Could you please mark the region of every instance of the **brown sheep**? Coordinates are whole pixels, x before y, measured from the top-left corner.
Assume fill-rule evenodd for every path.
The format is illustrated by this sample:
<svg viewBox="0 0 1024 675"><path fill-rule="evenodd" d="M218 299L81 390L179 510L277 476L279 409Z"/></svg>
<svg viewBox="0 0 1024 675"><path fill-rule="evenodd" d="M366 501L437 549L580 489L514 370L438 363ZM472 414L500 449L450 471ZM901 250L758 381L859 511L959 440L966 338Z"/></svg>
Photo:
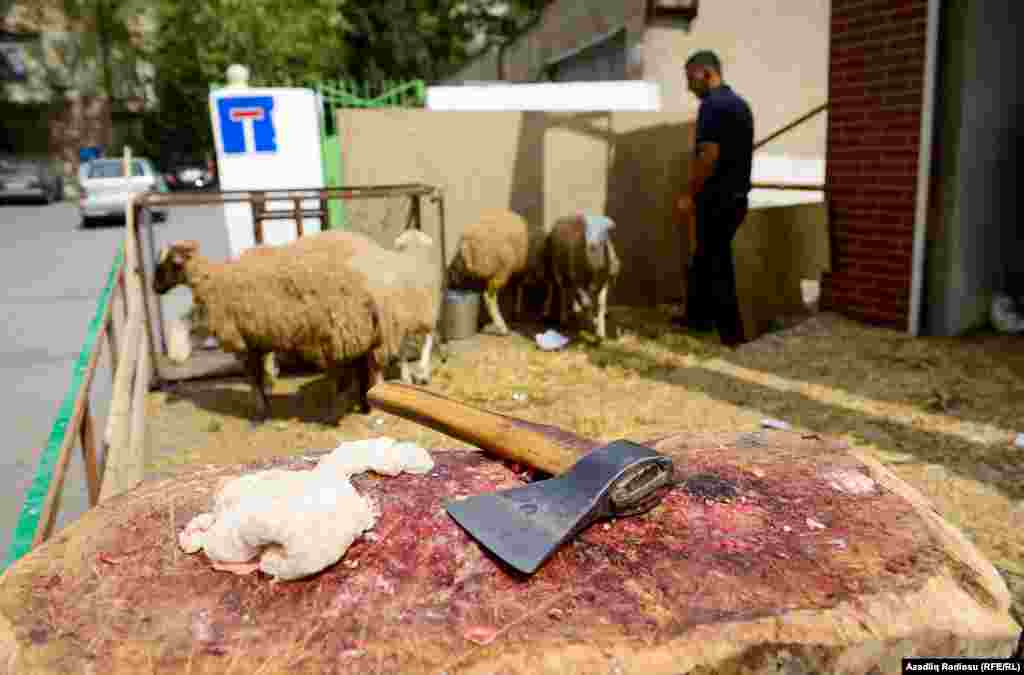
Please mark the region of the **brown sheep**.
<svg viewBox="0 0 1024 675"><path fill-rule="evenodd" d="M194 297L208 312L210 330L225 351L235 354L244 364L258 399L257 420L269 416L269 403L265 390L264 356L271 352L295 353L337 379L339 394L345 381L343 375L348 366L358 364L362 412L368 413L370 409L366 394L381 378L375 352L383 342L381 313L361 277L339 262L330 250L312 249L285 256L253 255L229 262L215 263L202 256L196 241L179 241L164 250L154 273L153 288L160 295L179 284L189 285Z"/></svg>
<svg viewBox="0 0 1024 675"><path fill-rule="evenodd" d="M574 312L585 308L591 316L597 337L604 340L606 335L607 294L620 272L621 264L609 234L614 224L608 217L579 214L559 219L553 226L547 238L545 257L548 273L558 288L560 303L559 322L564 325L568 324L568 306L571 298ZM545 315L549 314L553 295L549 293L545 306Z"/></svg>
<svg viewBox="0 0 1024 675"><path fill-rule="evenodd" d="M484 211L477 220L464 229L453 260L449 268L449 286L453 288L465 287L474 282L482 282L485 286L483 298L486 309L499 334L508 335L508 327L498 307L498 294L510 281L518 280L516 313L522 315L523 293L525 283L536 281L543 273L543 261L544 239L541 233L532 231L523 217L513 211L495 209Z"/></svg>

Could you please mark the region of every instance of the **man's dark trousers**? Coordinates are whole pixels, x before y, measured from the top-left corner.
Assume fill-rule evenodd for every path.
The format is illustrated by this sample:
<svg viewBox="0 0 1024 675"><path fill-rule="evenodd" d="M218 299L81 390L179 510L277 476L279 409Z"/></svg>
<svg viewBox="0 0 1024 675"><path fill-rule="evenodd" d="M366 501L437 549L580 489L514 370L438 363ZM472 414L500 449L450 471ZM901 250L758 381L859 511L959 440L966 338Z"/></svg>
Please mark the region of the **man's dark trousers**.
<svg viewBox="0 0 1024 675"><path fill-rule="evenodd" d="M699 198L696 203L696 225L698 244L688 272L686 315L688 327L698 330L709 330L713 327L717 328L722 344L733 346L745 342L737 295L732 249L733 237L747 214L748 202L746 196Z"/></svg>

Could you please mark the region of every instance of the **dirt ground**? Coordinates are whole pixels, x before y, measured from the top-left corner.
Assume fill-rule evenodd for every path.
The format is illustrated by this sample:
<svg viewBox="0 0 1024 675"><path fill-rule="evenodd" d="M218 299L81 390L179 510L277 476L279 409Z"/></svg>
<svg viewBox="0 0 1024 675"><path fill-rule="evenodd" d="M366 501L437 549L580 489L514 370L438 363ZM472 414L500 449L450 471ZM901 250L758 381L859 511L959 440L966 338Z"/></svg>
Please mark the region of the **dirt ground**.
<svg viewBox="0 0 1024 675"><path fill-rule="evenodd" d="M913 338L900 332L868 327L832 314L818 314L789 322L789 328L759 338L735 351L722 348L714 337L687 335L670 327L671 306L645 310L617 307L610 310L611 339L602 344L576 339L561 352L543 352L532 341L540 326L519 326L519 333L505 338L484 334L452 344L446 363L435 359L433 389L446 396L603 440L648 438L666 431L738 431L758 428L766 418L785 421L797 429L833 435L868 450L932 500L941 514L963 530L996 565L1012 589L1018 610L1024 610L1024 450L1014 447L1014 436L1024 428L1024 338L992 334L953 338ZM386 413L344 413L336 426L332 421L355 403L352 396L331 406L331 385L316 374L282 376L272 393L272 420L256 427L248 421L255 404L248 384L239 378L178 382L150 395L146 406L151 475L167 475L198 464L239 463L269 457L333 448L341 441L385 435L430 447L471 447Z"/></svg>

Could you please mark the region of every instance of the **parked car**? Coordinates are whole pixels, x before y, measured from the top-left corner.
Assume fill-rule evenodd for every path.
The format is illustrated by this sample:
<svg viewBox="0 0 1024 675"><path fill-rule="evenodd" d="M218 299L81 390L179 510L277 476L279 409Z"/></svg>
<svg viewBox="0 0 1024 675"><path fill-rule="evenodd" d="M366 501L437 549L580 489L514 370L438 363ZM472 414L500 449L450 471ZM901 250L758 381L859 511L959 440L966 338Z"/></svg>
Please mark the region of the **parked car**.
<svg viewBox="0 0 1024 675"><path fill-rule="evenodd" d="M82 182L79 204L83 227L88 227L100 218L124 218L128 199L131 194L150 191L167 192L167 187L163 178L147 158L133 158L131 176L124 176L124 158L103 158L90 161ZM154 216L159 219L166 218L166 209L154 209Z"/></svg>
<svg viewBox="0 0 1024 675"><path fill-rule="evenodd" d="M49 159L21 158L3 155L0 159L0 200L16 199L14 200L33 199L48 204L63 198L63 180Z"/></svg>
<svg viewBox="0 0 1024 675"><path fill-rule="evenodd" d="M170 190L216 189L218 182L214 163L199 159L191 158L183 158L168 163L167 168L163 175Z"/></svg>

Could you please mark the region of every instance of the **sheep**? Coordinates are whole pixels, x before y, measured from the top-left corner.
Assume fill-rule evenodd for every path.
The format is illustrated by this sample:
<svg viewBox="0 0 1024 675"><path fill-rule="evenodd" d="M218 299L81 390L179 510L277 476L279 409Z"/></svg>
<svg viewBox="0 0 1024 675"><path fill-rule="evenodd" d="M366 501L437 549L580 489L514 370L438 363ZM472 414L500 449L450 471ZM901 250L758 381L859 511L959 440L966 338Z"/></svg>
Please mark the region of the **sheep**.
<svg viewBox="0 0 1024 675"><path fill-rule="evenodd" d="M338 394L343 390L345 368L358 363L361 410L364 414L370 412L367 391L382 379L377 359L386 336L382 335L383 314L360 276L336 260L329 249L313 249L280 256L248 256L235 261L215 263L200 255L198 242L188 240L175 242L163 250L154 273L153 290L162 295L178 284L188 284L197 302L208 311L210 330L225 351L235 354L243 363L259 403L256 418L260 422L269 416L269 402L265 390L264 356L271 351L295 353L336 378Z"/></svg>
<svg viewBox="0 0 1024 675"><path fill-rule="evenodd" d="M516 307L517 316L522 314L524 285L543 279L544 233L532 231L525 219L513 211L493 209L483 212L477 220L466 227L459 241L455 256L448 270L449 285L454 288L466 287L474 282L485 283L484 302L490 318L499 334L506 335L510 332L498 306L498 294L512 280L518 280Z"/></svg>
<svg viewBox="0 0 1024 675"><path fill-rule="evenodd" d="M608 231L614 227L614 222L607 217L578 214L557 220L548 234L545 249L545 262L550 276L558 288L560 303L559 321L564 325L568 323L568 305L571 297L574 313L583 308L591 312L596 334L599 339L606 339L607 292L620 273L621 264ZM553 293L548 293L544 312L546 316L550 314Z"/></svg>
<svg viewBox="0 0 1024 675"><path fill-rule="evenodd" d="M280 245L258 245L245 249L241 253L240 258L251 256L273 256L282 252L286 253L330 246L338 260L346 259L370 249L378 248L378 244L368 236L359 232L334 230L300 237L293 241ZM303 360L296 354L282 354L275 357L275 353L268 353L264 358L264 369L267 386L272 387L279 374L278 360L295 365Z"/></svg>
<svg viewBox="0 0 1024 675"><path fill-rule="evenodd" d="M391 323L385 332L392 341L388 346L388 357L399 358L401 380L406 383L427 384L430 380L430 358L440 313L442 276L439 260L440 254L431 237L418 229L407 229L396 238L393 251L376 246L350 258L346 264L364 278L378 305L386 309L385 319ZM403 353L413 337L423 336L423 343L416 369L411 372Z"/></svg>

